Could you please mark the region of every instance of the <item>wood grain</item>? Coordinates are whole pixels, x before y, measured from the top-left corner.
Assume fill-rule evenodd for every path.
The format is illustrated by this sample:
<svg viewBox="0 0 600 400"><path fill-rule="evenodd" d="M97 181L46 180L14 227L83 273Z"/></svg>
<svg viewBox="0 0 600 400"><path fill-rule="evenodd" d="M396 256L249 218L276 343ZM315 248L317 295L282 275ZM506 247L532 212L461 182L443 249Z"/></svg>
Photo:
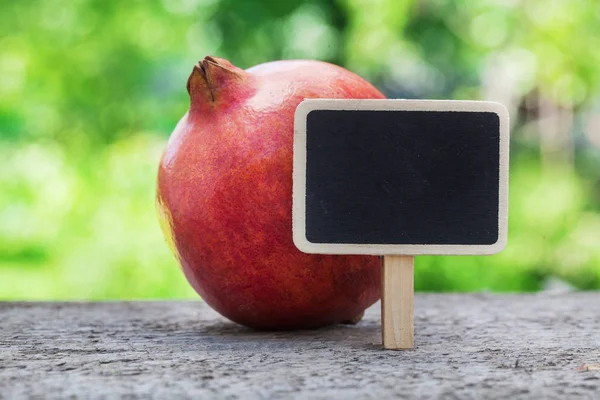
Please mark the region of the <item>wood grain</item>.
<svg viewBox="0 0 600 400"><path fill-rule="evenodd" d="M382 331L383 346L387 349L412 349L414 346L414 256L385 256L382 268L382 301L381 305Z"/></svg>
<svg viewBox="0 0 600 400"><path fill-rule="evenodd" d="M227 321L200 301L69 303L0 303L0 399L7 399L254 399L402 399L596 399L600 390L600 371L585 367L600 364L600 292L556 294L415 294L415 329L419 339L413 352L382 351L379 304L368 309L358 325L341 325L315 330L288 332L256 332Z"/></svg>

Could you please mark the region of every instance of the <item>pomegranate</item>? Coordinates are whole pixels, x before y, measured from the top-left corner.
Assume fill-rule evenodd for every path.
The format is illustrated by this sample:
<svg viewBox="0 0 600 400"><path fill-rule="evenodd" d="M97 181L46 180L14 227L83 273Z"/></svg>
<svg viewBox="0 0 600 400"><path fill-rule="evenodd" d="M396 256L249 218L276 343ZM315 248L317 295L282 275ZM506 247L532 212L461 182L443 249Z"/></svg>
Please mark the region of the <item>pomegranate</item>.
<svg viewBox="0 0 600 400"><path fill-rule="evenodd" d="M318 61L277 61L242 70L224 59L208 56L193 67L187 86L192 105L171 134L159 167L157 194L159 217L167 238L190 284L211 307L234 322L258 329L292 329L311 328L337 323L354 323L360 320L365 309L380 298L380 259L372 256L308 255L296 249L292 240L292 167L293 123L295 108L304 98L385 98L376 88L358 76L338 66Z"/></svg>

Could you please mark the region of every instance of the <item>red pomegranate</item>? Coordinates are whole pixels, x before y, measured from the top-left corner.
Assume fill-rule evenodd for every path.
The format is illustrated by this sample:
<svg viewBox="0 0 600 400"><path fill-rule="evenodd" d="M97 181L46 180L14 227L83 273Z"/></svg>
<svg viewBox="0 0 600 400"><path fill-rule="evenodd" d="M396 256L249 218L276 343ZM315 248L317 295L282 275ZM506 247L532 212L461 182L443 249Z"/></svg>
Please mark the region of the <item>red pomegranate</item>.
<svg viewBox="0 0 600 400"><path fill-rule="evenodd" d="M165 234L191 285L208 304L224 316L240 324L259 329L292 329L311 328L337 323L354 323L359 321L365 309L380 298L380 259L372 256L341 256L304 254L295 248L292 239L292 167L293 123L295 108L305 98L385 98L376 88L358 76L338 66L318 61L280 61L262 64L244 71L221 58L208 56L194 66L187 85L191 103L188 113L181 119L169 140L159 167L157 195L158 210Z"/></svg>

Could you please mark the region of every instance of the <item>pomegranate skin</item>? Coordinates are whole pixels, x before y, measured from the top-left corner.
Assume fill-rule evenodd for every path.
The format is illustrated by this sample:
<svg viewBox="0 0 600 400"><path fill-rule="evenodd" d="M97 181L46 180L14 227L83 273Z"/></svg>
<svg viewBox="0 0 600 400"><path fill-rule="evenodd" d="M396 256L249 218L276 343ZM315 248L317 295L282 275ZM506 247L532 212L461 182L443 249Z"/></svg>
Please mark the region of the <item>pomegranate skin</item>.
<svg viewBox="0 0 600 400"><path fill-rule="evenodd" d="M341 67L318 61L279 61L259 65L245 71L220 58L208 56L193 68L188 84L191 102L189 111L180 121L169 139L159 167L157 187L157 206L162 227L188 281L207 304L224 316L237 323L257 329L304 329L345 322L357 323L366 309L380 298L380 258L371 256L308 255L297 250L292 240L292 159L294 111L304 98L335 98L380 99L385 97L368 82Z"/></svg>

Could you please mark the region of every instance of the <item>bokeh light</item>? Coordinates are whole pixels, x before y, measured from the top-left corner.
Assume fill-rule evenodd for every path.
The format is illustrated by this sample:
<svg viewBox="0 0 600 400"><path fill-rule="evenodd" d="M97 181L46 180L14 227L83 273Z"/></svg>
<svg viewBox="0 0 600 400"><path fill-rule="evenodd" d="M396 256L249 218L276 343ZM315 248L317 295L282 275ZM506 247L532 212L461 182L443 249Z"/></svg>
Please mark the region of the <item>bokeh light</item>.
<svg viewBox="0 0 600 400"><path fill-rule="evenodd" d="M196 297L183 277L160 232L154 207L156 168L166 139L189 105L185 85L193 64L208 54L224 57L243 68L276 59L313 58L340 64L364 76L393 98L482 99L501 101L509 107L512 123L509 245L503 253L489 257L418 257L415 282L417 290L470 290L531 291L543 289L547 281L559 279L581 289L600 289L600 50L600 3L590 0L486 0L466 3L447 0L154 0L122 3L116 0L31 0L0 3L0 280L0 299L87 299Z"/></svg>

